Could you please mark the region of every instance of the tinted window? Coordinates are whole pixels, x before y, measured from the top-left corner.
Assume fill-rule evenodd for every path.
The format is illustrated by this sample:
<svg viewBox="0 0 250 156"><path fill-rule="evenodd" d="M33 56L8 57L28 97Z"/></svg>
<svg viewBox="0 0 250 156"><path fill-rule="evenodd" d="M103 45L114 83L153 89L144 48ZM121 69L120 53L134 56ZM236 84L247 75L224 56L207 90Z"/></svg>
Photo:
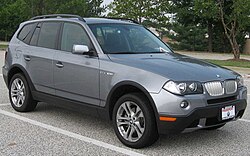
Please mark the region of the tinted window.
<svg viewBox="0 0 250 156"><path fill-rule="evenodd" d="M30 42L30 45L36 46L37 44L38 39L40 31L41 23L36 26L38 27L36 27Z"/></svg>
<svg viewBox="0 0 250 156"><path fill-rule="evenodd" d="M44 24L43 22L40 32L37 46L48 48L55 49L56 47L57 36L60 28L60 23L56 22L45 22Z"/></svg>
<svg viewBox="0 0 250 156"><path fill-rule="evenodd" d="M34 30L34 28L36 24L37 23L31 23L33 24L28 24L24 26L18 35L18 39L19 39L27 44L29 44L30 39Z"/></svg>
<svg viewBox="0 0 250 156"><path fill-rule="evenodd" d="M73 48L73 45L87 45L90 49L92 48L90 40L88 36L85 31L80 25L71 23L65 23L64 26L62 36L61 46L61 50L67 51L71 52Z"/></svg>

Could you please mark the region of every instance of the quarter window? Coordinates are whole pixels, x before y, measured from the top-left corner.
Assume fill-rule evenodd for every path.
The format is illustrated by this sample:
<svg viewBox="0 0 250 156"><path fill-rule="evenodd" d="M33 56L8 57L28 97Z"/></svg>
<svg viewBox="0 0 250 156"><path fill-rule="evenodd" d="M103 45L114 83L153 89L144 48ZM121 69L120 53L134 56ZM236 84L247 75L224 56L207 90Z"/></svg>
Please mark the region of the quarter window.
<svg viewBox="0 0 250 156"><path fill-rule="evenodd" d="M57 38L60 27L60 23L56 22L46 22L44 23L43 23L41 28L39 36L38 43L37 45L41 47L47 48L56 49Z"/></svg>
<svg viewBox="0 0 250 156"><path fill-rule="evenodd" d="M24 43L29 44L29 42L31 38L32 34L34 30L34 28L37 23L31 23L33 24L28 24L24 26L18 35L18 39L19 39L24 42Z"/></svg>
<svg viewBox="0 0 250 156"><path fill-rule="evenodd" d="M85 31L80 25L71 23L65 23L64 26L62 34L61 49L61 50L71 52L73 48L73 45L87 45L90 49L92 48L90 40L88 36Z"/></svg>

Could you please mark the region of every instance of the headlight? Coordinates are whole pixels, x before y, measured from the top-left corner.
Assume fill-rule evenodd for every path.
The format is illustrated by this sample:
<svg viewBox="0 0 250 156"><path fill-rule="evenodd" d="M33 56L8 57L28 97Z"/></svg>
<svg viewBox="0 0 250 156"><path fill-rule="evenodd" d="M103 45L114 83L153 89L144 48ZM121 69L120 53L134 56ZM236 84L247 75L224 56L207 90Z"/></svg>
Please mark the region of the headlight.
<svg viewBox="0 0 250 156"><path fill-rule="evenodd" d="M203 88L201 83L197 82L179 82L169 81L163 86L163 90L164 89L172 93L180 95L197 94L202 94L203 92Z"/></svg>
<svg viewBox="0 0 250 156"><path fill-rule="evenodd" d="M244 86L244 81L242 76L237 76L237 79L236 77L238 87L240 87Z"/></svg>

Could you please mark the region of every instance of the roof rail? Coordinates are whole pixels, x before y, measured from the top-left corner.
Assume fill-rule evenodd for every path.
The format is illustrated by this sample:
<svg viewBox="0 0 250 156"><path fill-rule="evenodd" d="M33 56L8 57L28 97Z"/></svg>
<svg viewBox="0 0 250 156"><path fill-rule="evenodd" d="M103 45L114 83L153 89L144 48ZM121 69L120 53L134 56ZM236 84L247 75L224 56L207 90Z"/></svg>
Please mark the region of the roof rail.
<svg viewBox="0 0 250 156"><path fill-rule="evenodd" d="M104 18L118 20L131 22L129 23L141 24L137 21L132 19L124 18L110 17L104 17Z"/></svg>
<svg viewBox="0 0 250 156"><path fill-rule="evenodd" d="M66 14L51 14L49 15L43 15L34 17L29 20L33 20L41 19L52 18L66 18L64 17L69 18L76 18L81 21L85 22L85 21L82 17L78 15Z"/></svg>

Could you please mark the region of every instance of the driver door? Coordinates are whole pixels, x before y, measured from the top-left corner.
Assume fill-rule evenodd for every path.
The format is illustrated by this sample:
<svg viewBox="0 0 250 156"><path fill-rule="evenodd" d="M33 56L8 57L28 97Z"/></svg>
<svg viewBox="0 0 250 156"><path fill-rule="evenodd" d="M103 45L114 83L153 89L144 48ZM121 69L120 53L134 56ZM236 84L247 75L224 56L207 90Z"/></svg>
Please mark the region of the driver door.
<svg viewBox="0 0 250 156"><path fill-rule="evenodd" d="M99 61L98 57L94 56L82 55L72 53L73 45L88 45L89 49L93 49L93 46L86 32L82 26L78 24L74 23L64 23L62 34L60 49L56 54L54 60L54 80L56 95L64 98L86 103L99 106L100 101L99 98Z"/></svg>

